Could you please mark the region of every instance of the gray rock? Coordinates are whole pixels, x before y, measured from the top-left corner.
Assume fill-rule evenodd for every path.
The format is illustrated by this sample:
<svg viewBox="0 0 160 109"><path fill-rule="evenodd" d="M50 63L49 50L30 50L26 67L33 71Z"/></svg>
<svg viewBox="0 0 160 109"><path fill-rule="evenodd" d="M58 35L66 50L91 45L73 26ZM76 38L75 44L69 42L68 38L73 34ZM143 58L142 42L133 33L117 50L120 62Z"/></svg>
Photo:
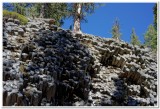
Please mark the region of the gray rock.
<svg viewBox="0 0 160 109"><path fill-rule="evenodd" d="M28 57L28 54L26 53L22 53L21 55L21 59L22 61L26 61Z"/></svg>
<svg viewBox="0 0 160 109"><path fill-rule="evenodd" d="M34 32L38 32L38 30L39 29L35 28L30 29Z"/></svg>
<svg viewBox="0 0 160 109"><path fill-rule="evenodd" d="M18 32L14 32L14 35L18 36Z"/></svg>
<svg viewBox="0 0 160 109"><path fill-rule="evenodd" d="M36 23L35 23L31 23L30 28L36 28L37 30L38 26Z"/></svg>
<svg viewBox="0 0 160 109"><path fill-rule="evenodd" d="M48 83L47 91L47 95L46 93L47 97L47 101L51 101L51 99L54 99L56 90L56 85L54 83L50 83L49 85Z"/></svg>
<svg viewBox="0 0 160 109"><path fill-rule="evenodd" d="M41 99L38 94L39 93L36 93L32 95L31 98L31 105L36 106L38 106L39 102L40 98Z"/></svg>
<svg viewBox="0 0 160 109"><path fill-rule="evenodd" d="M14 23L19 25L20 23L21 22L17 19L14 19Z"/></svg>
<svg viewBox="0 0 160 109"><path fill-rule="evenodd" d="M3 90L3 106L6 106L6 104L7 92L6 90Z"/></svg>
<svg viewBox="0 0 160 109"><path fill-rule="evenodd" d="M10 33L11 33L12 29L12 27L11 26L7 26L6 30Z"/></svg>
<svg viewBox="0 0 160 109"><path fill-rule="evenodd" d="M12 22L8 22L4 25L9 26L16 27L18 25Z"/></svg>
<svg viewBox="0 0 160 109"><path fill-rule="evenodd" d="M8 92L6 100L6 106L10 106L14 105L17 101L17 96L18 90L13 90L10 92Z"/></svg>
<svg viewBox="0 0 160 109"><path fill-rule="evenodd" d="M17 96L17 105L19 106L23 106L23 97L22 93L19 92Z"/></svg>
<svg viewBox="0 0 160 109"><path fill-rule="evenodd" d="M74 103L73 106L84 106L85 102L83 101L78 101Z"/></svg>
<svg viewBox="0 0 160 109"><path fill-rule="evenodd" d="M59 26L54 25L50 25L50 30L57 31L58 27Z"/></svg>
<svg viewBox="0 0 160 109"><path fill-rule="evenodd" d="M106 98L105 98L101 100L101 105L104 106L111 106L112 104L111 100Z"/></svg>
<svg viewBox="0 0 160 109"><path fill-rule="evenodd" d="M8 18L8 22L13 22L15 20L12 18Z"/></svg>
<svg viewBox="0 0 160 109"><path fill-rule="evenodd" d="M18 31L19 35L23 36L24 34L24 30L21 28L20 27Z"/></svg>
<svg viewBox="0 0 160 109"><path fill-rule="evenodd" d="M31 32L31 28L25 28L26 32Z"/></svg>

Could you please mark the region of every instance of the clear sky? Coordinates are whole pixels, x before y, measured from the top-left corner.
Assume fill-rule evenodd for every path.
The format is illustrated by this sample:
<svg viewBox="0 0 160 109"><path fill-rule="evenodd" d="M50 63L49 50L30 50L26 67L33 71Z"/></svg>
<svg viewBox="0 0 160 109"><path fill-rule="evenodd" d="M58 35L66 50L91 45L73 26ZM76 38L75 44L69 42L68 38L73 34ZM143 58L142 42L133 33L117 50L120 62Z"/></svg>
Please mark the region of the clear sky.
<svg viewBox="0 0 160 109"><path fill-rule="evenodd" d="M95 13L92 14L87 16L88 23L82 23L81 26L82 32L99 36L108 38L112 37L111 30L112 27L116 18L118 18L120 25L121 32L122 34L121 39L127 42L130 42L130 37L132 28L135 28L136 33L139 38L142 44L144 41L144 34L150 24L153 24L154 17L153 14L153 9L154 3L106 3L105 5L100 7L95 10ZM65 29L69 29L69 26L74 23L72 19L67 19L64 21L64 25L62 27Z"/></svg>

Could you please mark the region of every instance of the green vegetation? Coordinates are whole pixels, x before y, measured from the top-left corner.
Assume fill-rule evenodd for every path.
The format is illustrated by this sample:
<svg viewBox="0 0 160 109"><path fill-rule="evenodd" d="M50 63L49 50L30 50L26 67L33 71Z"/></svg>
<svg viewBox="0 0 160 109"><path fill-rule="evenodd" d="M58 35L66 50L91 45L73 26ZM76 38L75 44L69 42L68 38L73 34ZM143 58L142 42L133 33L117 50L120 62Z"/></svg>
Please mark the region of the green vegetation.
<svg viewBox="0 0 160 109"><path fill-rule="evenodd" d="M32 4L31 11L30 9L32 17L48 18L54 18L55 20L55 25L60 26L62 26L64 22L62 21L66 18L67 14L67 4L65 3L40 3L36 4Z"/></svg>
<svg viewBox="0 0 160 109"><path fill-rule="evenodd" d="M137 35L136 34L134 27L132 30L131 37L131 43L132 45L136 45L140 46L141 45Z"/></svg>
<svg viewBox="0 0 160 109"><path fill-rule="evenodd" d="M24 25L28 23L28 19L24 16L15 12L11 12L6 10L3 10L3 17L9 17L7 18L11 17L10 18L18 19L22 25Z"/></svg>
<svg viewBox="0 0 160 109"><path fill-rule="evenodd" d="M87 14L89 14L93 13L95 9L99 4L91 3L11 3L11 4L14 8L13 7L13 11L25 16L35 18L51 18L55 19L55 25L60 26L62 26L64 22L62 21L66 18L73 18L73 29L76 32L80 31L81 27L80 28L82 20L83 21L87 21L86 18ZM20 16L20 19L24 19L22 18L22 16ZM5 8L8 9L8 8L9 7ZM5 13L7 13L6 11ZM19 16L18 14L17 16ZM24 20L20 20L22 21Z"/></svg>
<svg viewBox="0 0 160 109"><path fill-rule="evenodd" d="M67 8L67 4L63 3L55 3L51 4L48 4L47 8L48 7L46 10L48 11L45 16L45 18L54 18L56 22L54 23L59 26L63 25L64 22L63 21L67 16L67 10L66 12Z"/></svg>
<svg viewBox="0 0 160 109"><path fill-rule="evenodd" d="M149 25L148 29L145 34L144 36L145 38L145 44L146 46L151 48L153 51L157 50L157 33L153 25L151 25L153 24Z"/></svg>
<svg viewBox="0 0 160 109"><path fill-rule="evenodd" d="M153 8L154 20L154 27L157 31L157 4L155 4L155 6Z"/></svg>
<svg viewBox="0 0 160 109"><path fill-rule="evenodd" d="M67 15L67 4L65 3L12 3L12 4L14 7L14 11L25 16L35 18L51 18L55 19L55 25L59 26L63 25L63 21L64 19Z"/></svg>
<svg viewBox="0 0 160 109"><path fill-rule="evenodd" d="M26 7L29 5L26 3L12 3L13 7L14 5L14 10L13 11L25 16L26 16Z"/></svg>
<svg viewBox="0 0 160 109"><path fill-rule="evenodd" d="M120 40L121 33L120 32L120 25L118 19L116 19L114 24L112 28L112 38L117 39L115 40Z"/></svg>
<svg viewBox="0 0 160 109"><path fill-rule="evenodd" d="M155 6L153 8L154 19L154 23L148 26L148 28L144 35L144 39L145 39L144 45L151 48L153 52L156 52L157 50L157 4L155 4Z"/></svg>

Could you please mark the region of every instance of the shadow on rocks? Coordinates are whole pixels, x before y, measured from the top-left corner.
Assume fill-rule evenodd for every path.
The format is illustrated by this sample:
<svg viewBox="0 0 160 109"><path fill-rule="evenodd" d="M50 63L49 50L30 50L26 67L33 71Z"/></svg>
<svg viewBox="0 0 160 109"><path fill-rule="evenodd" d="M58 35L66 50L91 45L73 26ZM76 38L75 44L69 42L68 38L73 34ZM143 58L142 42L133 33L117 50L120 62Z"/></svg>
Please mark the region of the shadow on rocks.
<svg viewBox="0 0 160 109"><path fill-rule="evenodd" d="M77 40L73 38L73 34L69 31L62 30L55 32L48 30L40 30L29 44L24 46L22 50L20 59L21 61L21 73L23 73L23 96L29 99L30 103L28 104L36 106L36 105L45 106L59 106L68 105L66 106L73 105L78 99L87 100L88 98L88 94L90 90L90 81L91 79L89 73L88 73L90 69L92 58L90 54L88 49Z"/></svg>
<svg viewBox="0 0 160 109"><path fill-rule="evenodd" d="M120 77L118 78L113 78L114 83L116 87L116 89L113 93L112 98L114 107L115 106L145 106L150 105L150 101L149 97L147 100L146 96L143 95L145 95L144 88L143 90L142 86L138 85L133 83L131 79L124 78L120 78Z"/></svg>
<svg viewBox="0 0 160 109"><path fill-rule="evenodd" d="M125 83L125 79L121 78L117 77L119 78L112 78L114 82L114 86L116 87L116 90L113 92L111 100L112 98L113 102L113 105L116 106L126 106L127 104L126 98L127 99L128 98L127 93L127 84Z"/></svg>

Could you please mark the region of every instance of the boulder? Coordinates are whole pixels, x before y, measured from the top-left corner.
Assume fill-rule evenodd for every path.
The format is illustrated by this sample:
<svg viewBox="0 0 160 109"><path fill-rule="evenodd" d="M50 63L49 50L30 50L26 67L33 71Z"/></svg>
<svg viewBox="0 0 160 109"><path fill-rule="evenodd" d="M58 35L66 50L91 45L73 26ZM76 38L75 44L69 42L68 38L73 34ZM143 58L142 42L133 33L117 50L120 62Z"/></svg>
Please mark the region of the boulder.
<svg viewBox="0 0 160 109"><path fill-rule="evenodd" d="M8 18L7 22L14 22L14 19L12 18Z"/></svg>
<svg viewBox="0 0 160 109"><path fill-rule="evenodd" d="M50 30L55 31L59 30L58 29L58 26L54 25L50 25Z"/></svg>
<svg viewBox="0 0 160 109"><path fill-rule="evenodd" d="M14 23L18 25L20 24L20 21L18 19L14 19Z"/></svg>
<svg viewBox="0 0 160 109"><path fill-rule="evenodd" d="M24 34L24 30L21 28L19 28L18 31L19 35L23 36Z"/></svg>
<svg viewBox="0 0 160 109"><path fill-rule="evenodd" d="M50 19L48 23L50 24L48 25L52 25L55 24L55 19Z"/></svg>
<svg viewBox="0 0 160 109"><path fill-rule="evenodd" d="M4 24L7 26L10 26L15 27L18 25L12 22L8 22Z"/></svg>
<svg viewBox="0 0 160 109"><path fill-rule="evenodd" d="M31 23L30 26L30 28L33 28L31 29L35 28L37 28L35 29L39 28L37 24L35 23Z"/></svg>
<svg viewBox="0 0 160 109"><path fill-rule="evenodd" d="M12 29L12 27L11 26L7 26L6 30L10 33L11 33Z"/></svg>

